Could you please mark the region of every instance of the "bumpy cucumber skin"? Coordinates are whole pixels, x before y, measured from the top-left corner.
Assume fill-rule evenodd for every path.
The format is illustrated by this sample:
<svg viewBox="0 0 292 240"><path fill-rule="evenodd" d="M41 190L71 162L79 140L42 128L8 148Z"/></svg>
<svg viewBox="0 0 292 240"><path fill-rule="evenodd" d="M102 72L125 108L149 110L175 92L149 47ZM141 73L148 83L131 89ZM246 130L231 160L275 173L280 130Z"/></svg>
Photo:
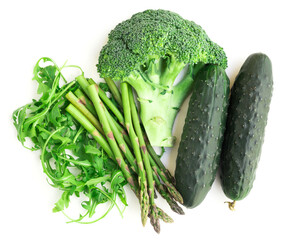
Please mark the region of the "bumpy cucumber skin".
<svg viewBox="0 0 292 240"><path fill-rule="evenodd" d="M221 67L212 65L207 65L199 72L195 80L194 90L190 100L188 110L178 151L175 173L176 186L183 198L185 207L192 208L197 206L203 201L210 189L214 181L219 163L221 149L227 114L228 101L230 90L230 82L225 72Z"/></svg>
<svg viewBox="0 0 292 240"><path fill-rule="evenodd" d="M241 68L235 80L234 86L232 87L225 133L220 164L220 171L222 188L226 196L233 200L241 200L246 197L252 188L255 177L256 170L260 157L261 149L264 138L264 132L267 120L272 94L273 85L272 68L270 59L264 54L260 53L256 53L249 56Z"/></svg>

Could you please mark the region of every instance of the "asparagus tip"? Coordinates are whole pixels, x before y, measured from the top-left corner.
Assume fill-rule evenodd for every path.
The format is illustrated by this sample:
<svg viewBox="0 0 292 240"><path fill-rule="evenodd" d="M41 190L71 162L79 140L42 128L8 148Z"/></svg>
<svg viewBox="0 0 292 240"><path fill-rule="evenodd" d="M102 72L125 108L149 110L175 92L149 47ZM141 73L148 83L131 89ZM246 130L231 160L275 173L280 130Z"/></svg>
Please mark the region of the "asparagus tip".
<svg viewBox="0 0 292 240"><path fill-rule="evenodd" d="M141 190L140 193L140 197L141 213L141 217L143 226L147 225L146 224L149 212L149 197L146 189L143 190L145 191Z"/></svg>
<svg viewBox="0 0 292 240"><path fill-rule="evenodd" d="M174 222L172 218L166 213L161 209L157 207L158 214L159 218L163 220L163 221L167 223L171 223Z"/></svg>
<svg viewBox="0 0 292 240"><path fill-rule="evenodd" d="M160 233L160 228L159 217L157 208L154 204L154 207L152 204L151 209L149 214L150 214L149 218L150 216L150 220L151 224L153 227L156 233Z"/></svg>
<svg viewBox="0 0 292 240"><path fill-rule="evenodd" d="M175 212L181 215L184 215L185 214L182 208L174 201L172 201L170 205L171 209Z"/></svg>

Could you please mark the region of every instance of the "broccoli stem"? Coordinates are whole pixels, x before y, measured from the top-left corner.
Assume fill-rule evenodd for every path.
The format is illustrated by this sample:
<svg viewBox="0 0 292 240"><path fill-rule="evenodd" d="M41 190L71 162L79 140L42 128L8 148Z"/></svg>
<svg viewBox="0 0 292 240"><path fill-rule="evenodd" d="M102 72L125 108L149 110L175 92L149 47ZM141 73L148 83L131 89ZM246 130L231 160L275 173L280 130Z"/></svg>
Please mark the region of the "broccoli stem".
<svg viewBox="0 0 292 240"><path fill-rule="evenodd" d="M167 66L162 74L160 78L160 84L164 86L169 86L167 87L172 88L173 85L175 80L178 75L183 69L186 65L184 62L177 61L174 56L168 56L167 61L168 59Z"/></svg>
<svg viewBox="0 0 292 240"><path fill-rule="evenodd" d="M174 121L180 106L170 106L172 94L167 92L162 95L160 90L157 89L152 91L150 95L146 96L137 91L139 99L140 105L140 116L144 127L150 142L152 146L172 147L175 140L175 137L172 136L172 130Z"/></svg>
<svg viewBox="0 0 292 240"><path fill-rule="evenodd" d="M174 139L172 136L172 128L174 120L178 110L175 105L175 107L170 106L172 94L171 88L170 91L160 88L158 88L152 85L147 81L146 82L140 74L132 74L124 80L130 84L134 88L137 93L140 106L140 116L145 130L152 146L159 146L170 147L173 145Z"/></svg>
<svg viewBox="0 0 292 240"><path fill-rule="evenodd" d="M194 78L195 76L198 72L205 64L203 63L199 63L194 65L189 65L186 73L181 81L173 87L173 92L172 105L179 106L181 106L183 102L190 93L191 93L194 82Z"/></svg>
<svg viewBox="0 0 292 240"><path fill-rule="evenodd" d="M148 77L146 69L144 73L139 73L139 71L135 71L123 80L127 82L136 90L140 104L140 116L145 130L152 146L172 147L175 139L172 134L173 125L177 114L183 102L190 93L194 82L194 76L204 64L197 64L189 66L187 73L183 77L181 81L177 85L173 86L174 81L184 66L182 63L178 63L170 57L170 62L167 66L163 68L163 73L157 72L157 76L151 71ZM152 79L156 79L157 77L161 77L159 84Z"/></svg>

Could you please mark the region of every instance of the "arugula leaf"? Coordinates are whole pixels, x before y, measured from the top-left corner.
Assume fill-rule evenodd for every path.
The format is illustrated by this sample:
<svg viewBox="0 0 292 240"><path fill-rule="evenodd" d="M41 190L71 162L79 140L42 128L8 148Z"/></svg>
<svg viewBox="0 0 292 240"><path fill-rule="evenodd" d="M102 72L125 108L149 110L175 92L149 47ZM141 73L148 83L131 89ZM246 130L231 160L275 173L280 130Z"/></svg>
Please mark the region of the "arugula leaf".
<svg viewBox="0 0 292 240"><path fill-rule="evenodd" d="M59 71L59 69L52 59L46 57L42 57L44 58L39 59L34 68L33 73L33 80L36 80L39 84L37 92L39 94L45 94L51 91L52 86L57 74ZM42 67L40 65L40 64L44 64L48 66Z"/></svg>
<svg viewBox="0 0 292 240"><path fill-rule="evenodd" d="M64 191L61 197L55 204L55 206L52 211L55 212L63 211L63 210L69 206L70 201L70 197L72 194L71 195L69 191Z"/></svg>
<svg viewBox="0 0 292 240"><path fill-rule="evenodd" d="M33 80L38 81L38 86L37 93L41 95L40 98L15 110L12 117L17 133L17 137L23 146L33 151L40 150L40 157L44 173L47 175L50 185L62 191L62 195L53 208L53 212L62 212L73 222L81 222L87 216L92 217L94 214L98 205L109 201L111 203L107 211L103 215L92 222L102 219L114 206L118 207L115 201L117 195L125 206L127 205L125 193L123 188L126 182L115 161L109 158L103 150L99 148L96 141L82 127L64 110L68 103L65 96L68 91L74 91L80 87L76 81L68 82L62 74L62 69L66 67L78 68L82 71L80 67L72 65L67 66L65 65L59 68L51 58L44 57L38 60L33 71ZM69 207L71 197L85 197L88 199L81 202L81 206L87 212L74 220L68 217L63 211ZM25 144L28 138L32 141L32 146L30 147ZM63 80L65 84L60 87L60 80Z"/></svg>
<svg viewBox="0 0 292 240"><path fill-rule="evenodd" d="M101 156L101 152L98 148L91 145L87 145L86 147L85 145L85 152L87 153L96 154L97 156Z"/></svg>

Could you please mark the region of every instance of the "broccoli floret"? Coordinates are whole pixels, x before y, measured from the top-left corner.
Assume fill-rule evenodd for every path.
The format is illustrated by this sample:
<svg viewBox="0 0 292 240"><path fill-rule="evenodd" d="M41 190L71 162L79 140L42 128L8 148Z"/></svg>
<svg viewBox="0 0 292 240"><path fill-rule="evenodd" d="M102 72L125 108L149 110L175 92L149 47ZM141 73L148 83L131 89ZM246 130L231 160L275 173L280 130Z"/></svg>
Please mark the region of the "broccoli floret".
<svg viewBox="0 0 292 240"><path fill-rule="evenodd" d="M153 146L162 146L169 147L173 145L172 129L175 118L180 107L184 100L190 93L194 80L194 76L204 64L217 64L225 68L227 67L227 59L223 49L216 44L212 42L201 27L193 22L184 19L177 14L166 10L148 10L135 14L129 19L120 23L110 32L107 43L101 50L97 67L99 73L102 78L110 78L116 81L124 81L129 83L136 91L140 105L140 115L142 122L150 141ZM179 74L185 68L185 73L179 83L174 85L175 80Z"/></svg>

